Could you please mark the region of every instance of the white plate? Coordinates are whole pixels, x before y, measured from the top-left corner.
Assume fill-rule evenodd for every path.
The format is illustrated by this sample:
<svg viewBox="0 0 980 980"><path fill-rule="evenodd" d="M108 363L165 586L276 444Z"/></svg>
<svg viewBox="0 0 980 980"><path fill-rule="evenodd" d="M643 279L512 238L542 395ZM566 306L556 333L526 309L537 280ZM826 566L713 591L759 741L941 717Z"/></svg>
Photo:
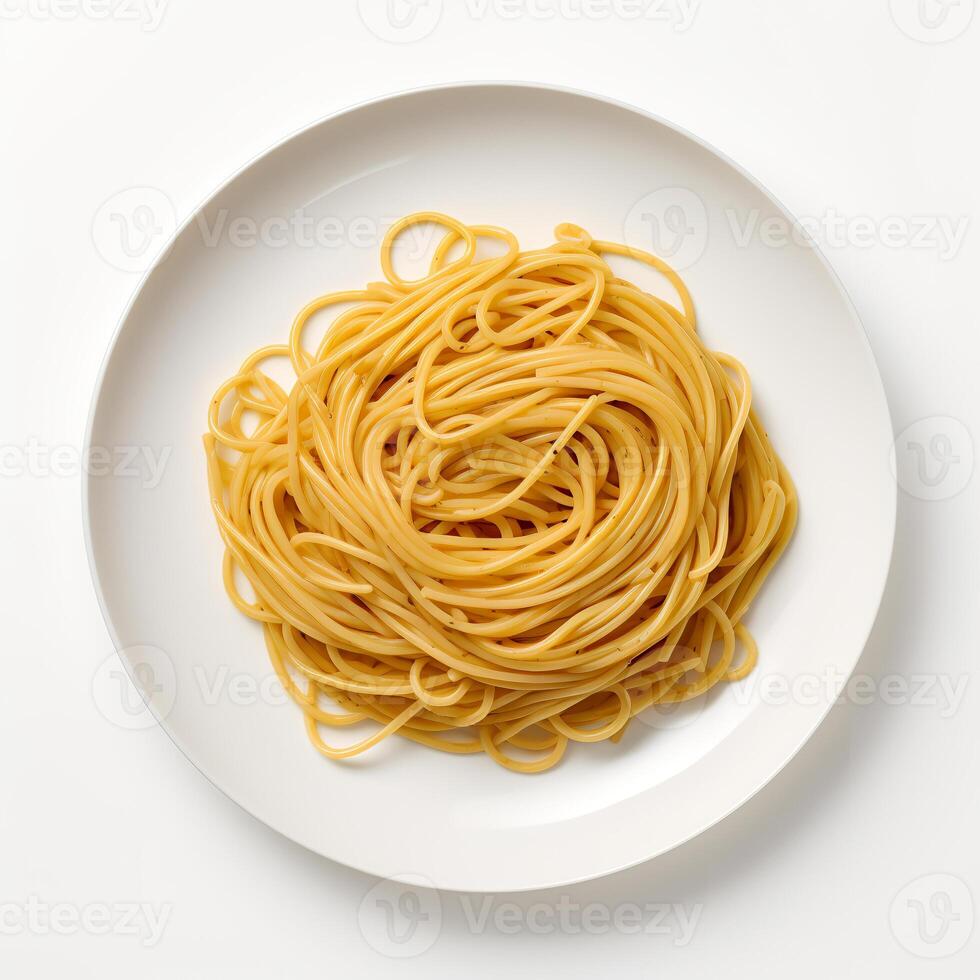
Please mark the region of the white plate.
<svg viewBox="0 0 980 980"><path fill-rule="evenodd" d="M125 316L104 365L89 424L91 447L144 447L155 456L173 447L161 482L130 476L88 477L84 505L93 574L110 633L155 713L187 758L230 797L279 832L332 859L380 875L428 880L439 887L488 891L546 887L606 874L662 853L712 825L751 796L784 766L814 730L857 662L877 610L891 554L896 490L888 467L891 428L880 378L856 314L825 260L807 244L774 245L773 233L789 216L756 181L704 143L645 113L594 96L531 86L482 84L423 90L376 101L322 121L276 146L225 184L203 209L205 227L218 232L215 244L194 219L179 232L172 250L147 276ZM425 208L515 229L526 247L546 243L554 224L572 220L601 237L672 250L690 284L708 344L742 358L752 376L762 417L798 486L802 513L795 539L749 614L762 656L756 673L676 715L633 725L621 744L575 745L558 769L532 777L506 771L484 756L448 756L397 738L346 765L325 760L308 745L298 708L275 697L260 628L233 609L221 587L219 540L209 508L201 436L214 387L259 345L284 341L293 314L314 295L379 278L375 229L394 217ZM289 218L299 209L307 220L266 225L265 244L247 245L252 225L231 219Z"/></svg>

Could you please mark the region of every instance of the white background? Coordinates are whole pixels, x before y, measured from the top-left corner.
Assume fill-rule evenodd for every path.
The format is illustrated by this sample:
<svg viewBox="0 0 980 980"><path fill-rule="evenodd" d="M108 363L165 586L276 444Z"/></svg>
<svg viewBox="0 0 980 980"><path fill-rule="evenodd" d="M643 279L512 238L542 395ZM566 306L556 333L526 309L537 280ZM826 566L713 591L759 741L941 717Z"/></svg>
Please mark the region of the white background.
<svg viewBox="0 0 980 980"><path fill-rule="evenodd" d="M968 23L974 3L820 0L704 0L692 3L446 1L393 8L409 25L400 32L385 20L385 3L289 1L272 4L170 0L161 10L146 0L3 0L0 21L3 393L0 415L0 556L5 629L0 684L0 972L9 977L262 977L286 971L354 976L755 976L968 977L980 966L980 936L970 933L980 889L977 688L980 480L972 471L973 441L980 430L978 268L978 163L975 99L980 81L980 18ZM901 486L895 558L878 624L859 666L875 693L839 704L793 763L754 799L702 837L655 861L607 879L554 891L484 899L432 893L367 895L374 881L298 849L256 822L209 785L158 729L126 731L107 720L91 690L98 668L112 652L90 584L81 531L78 454L97 368L138 275L107 263L93 239L93 221L104 202L133 185L161 189L181 220L230 173L281 136L340 107L397 89L464 79L527 79L587 88L653 110L718 146L754 174L797 215L824 221L827 254L859 308L881 368L893 416ZM392 941L378 915L376 897L393 899L395 937L413 934L409 944ZM159 938L142 911L128 928L123 914L134 902L166 918ZM688 936L673 909L659 923L650 903L672 903L696 923ZM958 245L943 241L944 227L966 229ZM955 706L940 683L966 686ZM641 931L628 929L632 906L640 906Z"/></svg>

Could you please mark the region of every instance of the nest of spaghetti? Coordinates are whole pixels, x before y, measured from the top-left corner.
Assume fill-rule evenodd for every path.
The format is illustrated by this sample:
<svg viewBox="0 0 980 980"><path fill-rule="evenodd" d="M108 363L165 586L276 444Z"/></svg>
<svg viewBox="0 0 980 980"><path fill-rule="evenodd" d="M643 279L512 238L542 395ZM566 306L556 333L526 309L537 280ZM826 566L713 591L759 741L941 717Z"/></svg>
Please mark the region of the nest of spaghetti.
<svg viewBox="0 0 980 980"><path fill-rule="evenodd" d="M791 536L797 511L793 485L752 406L750 377L737 359L708 349L698 335L692 301L682 280L658 257L560 225L550 246L525 252L503 227L466 225L445 215L420 212L393 224L380 247L384 281L319 297L298 313L286 343L257 350L213 397L205 441L212 506L225 547L224 580L231 599L244 614L261 623L271 661L285 688L302 710L312 745L332 760L353 757L394 734L452 753L484 753L510 770L536 772L555 766L572 742L619 741L633 719L650 707L689 700L752 671L758 652L742 618ZM439 228L427 275L407 281L393 267L407 231ZM615 275L609 256L627 256L657 270L671 301ZM272 359L289 359L291 378L282 386L269 372ZM368 732L331 732L366 721ZM313 345L313 321L328 324Z"/></svg>

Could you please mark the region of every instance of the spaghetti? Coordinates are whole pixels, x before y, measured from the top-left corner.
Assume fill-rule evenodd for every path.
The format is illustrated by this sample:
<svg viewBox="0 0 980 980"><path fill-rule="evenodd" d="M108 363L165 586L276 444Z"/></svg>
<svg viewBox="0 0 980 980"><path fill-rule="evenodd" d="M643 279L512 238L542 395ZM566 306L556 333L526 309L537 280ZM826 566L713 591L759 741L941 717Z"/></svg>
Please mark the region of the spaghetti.
<svg viewBox="0 0 980 980"><path fill-rule="evenodd" d="M225 545L224 582L235 606L262 625L271 660L286 690L303 710L309 737L332 760L356 756L393 733L453 753L484 752L509 769L532 773L556 765L570 743L620 739L630 720L650 705L684 701L751 672L758 652L741 620L792 533L797 511L793 486L751 405L750 377L735 358L708 350L697 335L691 298L681 279L658 258L562 224L547 248L523 252L511 232L427 212L406 216L390 228L380 250L385 282L319 297L298 313L287 343L256 350L213 396L205 439L212 507ZM402 234L419 224L444 228L426 275L410 282L395 272L393 254ZM679 308L615 275L605 256L638 258L664 275L680 297ZM323 740L325 729L374 721L374 733L353 745L335 748ZM319 344L307 349L304 330L315 313L340 306ZM287 391L264 370L277 357L288 357L296 378Z"/></svg>

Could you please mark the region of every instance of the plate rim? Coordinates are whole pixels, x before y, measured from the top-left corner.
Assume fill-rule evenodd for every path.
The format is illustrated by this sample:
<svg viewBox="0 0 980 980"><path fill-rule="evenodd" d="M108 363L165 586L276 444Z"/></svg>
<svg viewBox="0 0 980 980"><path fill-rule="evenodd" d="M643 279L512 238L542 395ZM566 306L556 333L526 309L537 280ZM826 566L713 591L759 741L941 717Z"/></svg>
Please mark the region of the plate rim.
<svg viewBox="0 0 980 980"><path fill-rule="evenodd" d="M791 220L798 221L794 213L762 182L715 145L664 116L618 98L575 87L531 80L479 79L420 85L363 99L327 113L291 131L252 156L208 192L178 224L139 279L123 309L112 332L95 377L82 444L83 459L91 450L96 418L111 363L124 329L145 287L189 225L235 180L289 143L318 128L366 108L419 95L466 89L525 89L577 97L627 111L664 127L708 151L757 189ZM652 860L691 841L726 818L762 790L788 766L828 716L838 696L855 671L878 620L893 561L897 519L898 489L897 480L887 498L887 547L882 548L880 581L868 625L854 661L810 726L777 767L738 798L735 803L675 841L608 868L539 881L486 889L471 885L437 883L438 891L455 892L518 893L571 885L612 875ZM121 655L120 639L113 622L95 557L91 515L91 474L85 474L80 482L83 535L90 577L102 618L116 655L156 723L189 763L227 799L271 830L316 855L376 878L378 871L363 864L328 854L302 841L285 830L266 822L216 781L196 761L144 695L128 659ZM894 423L877 359L861 318L843 283L818 242L813 242L811 249L834 286L855 325L874 376L889 431L894 435ZM419 887L414 875L393 873L386 877Z"/></svg>

